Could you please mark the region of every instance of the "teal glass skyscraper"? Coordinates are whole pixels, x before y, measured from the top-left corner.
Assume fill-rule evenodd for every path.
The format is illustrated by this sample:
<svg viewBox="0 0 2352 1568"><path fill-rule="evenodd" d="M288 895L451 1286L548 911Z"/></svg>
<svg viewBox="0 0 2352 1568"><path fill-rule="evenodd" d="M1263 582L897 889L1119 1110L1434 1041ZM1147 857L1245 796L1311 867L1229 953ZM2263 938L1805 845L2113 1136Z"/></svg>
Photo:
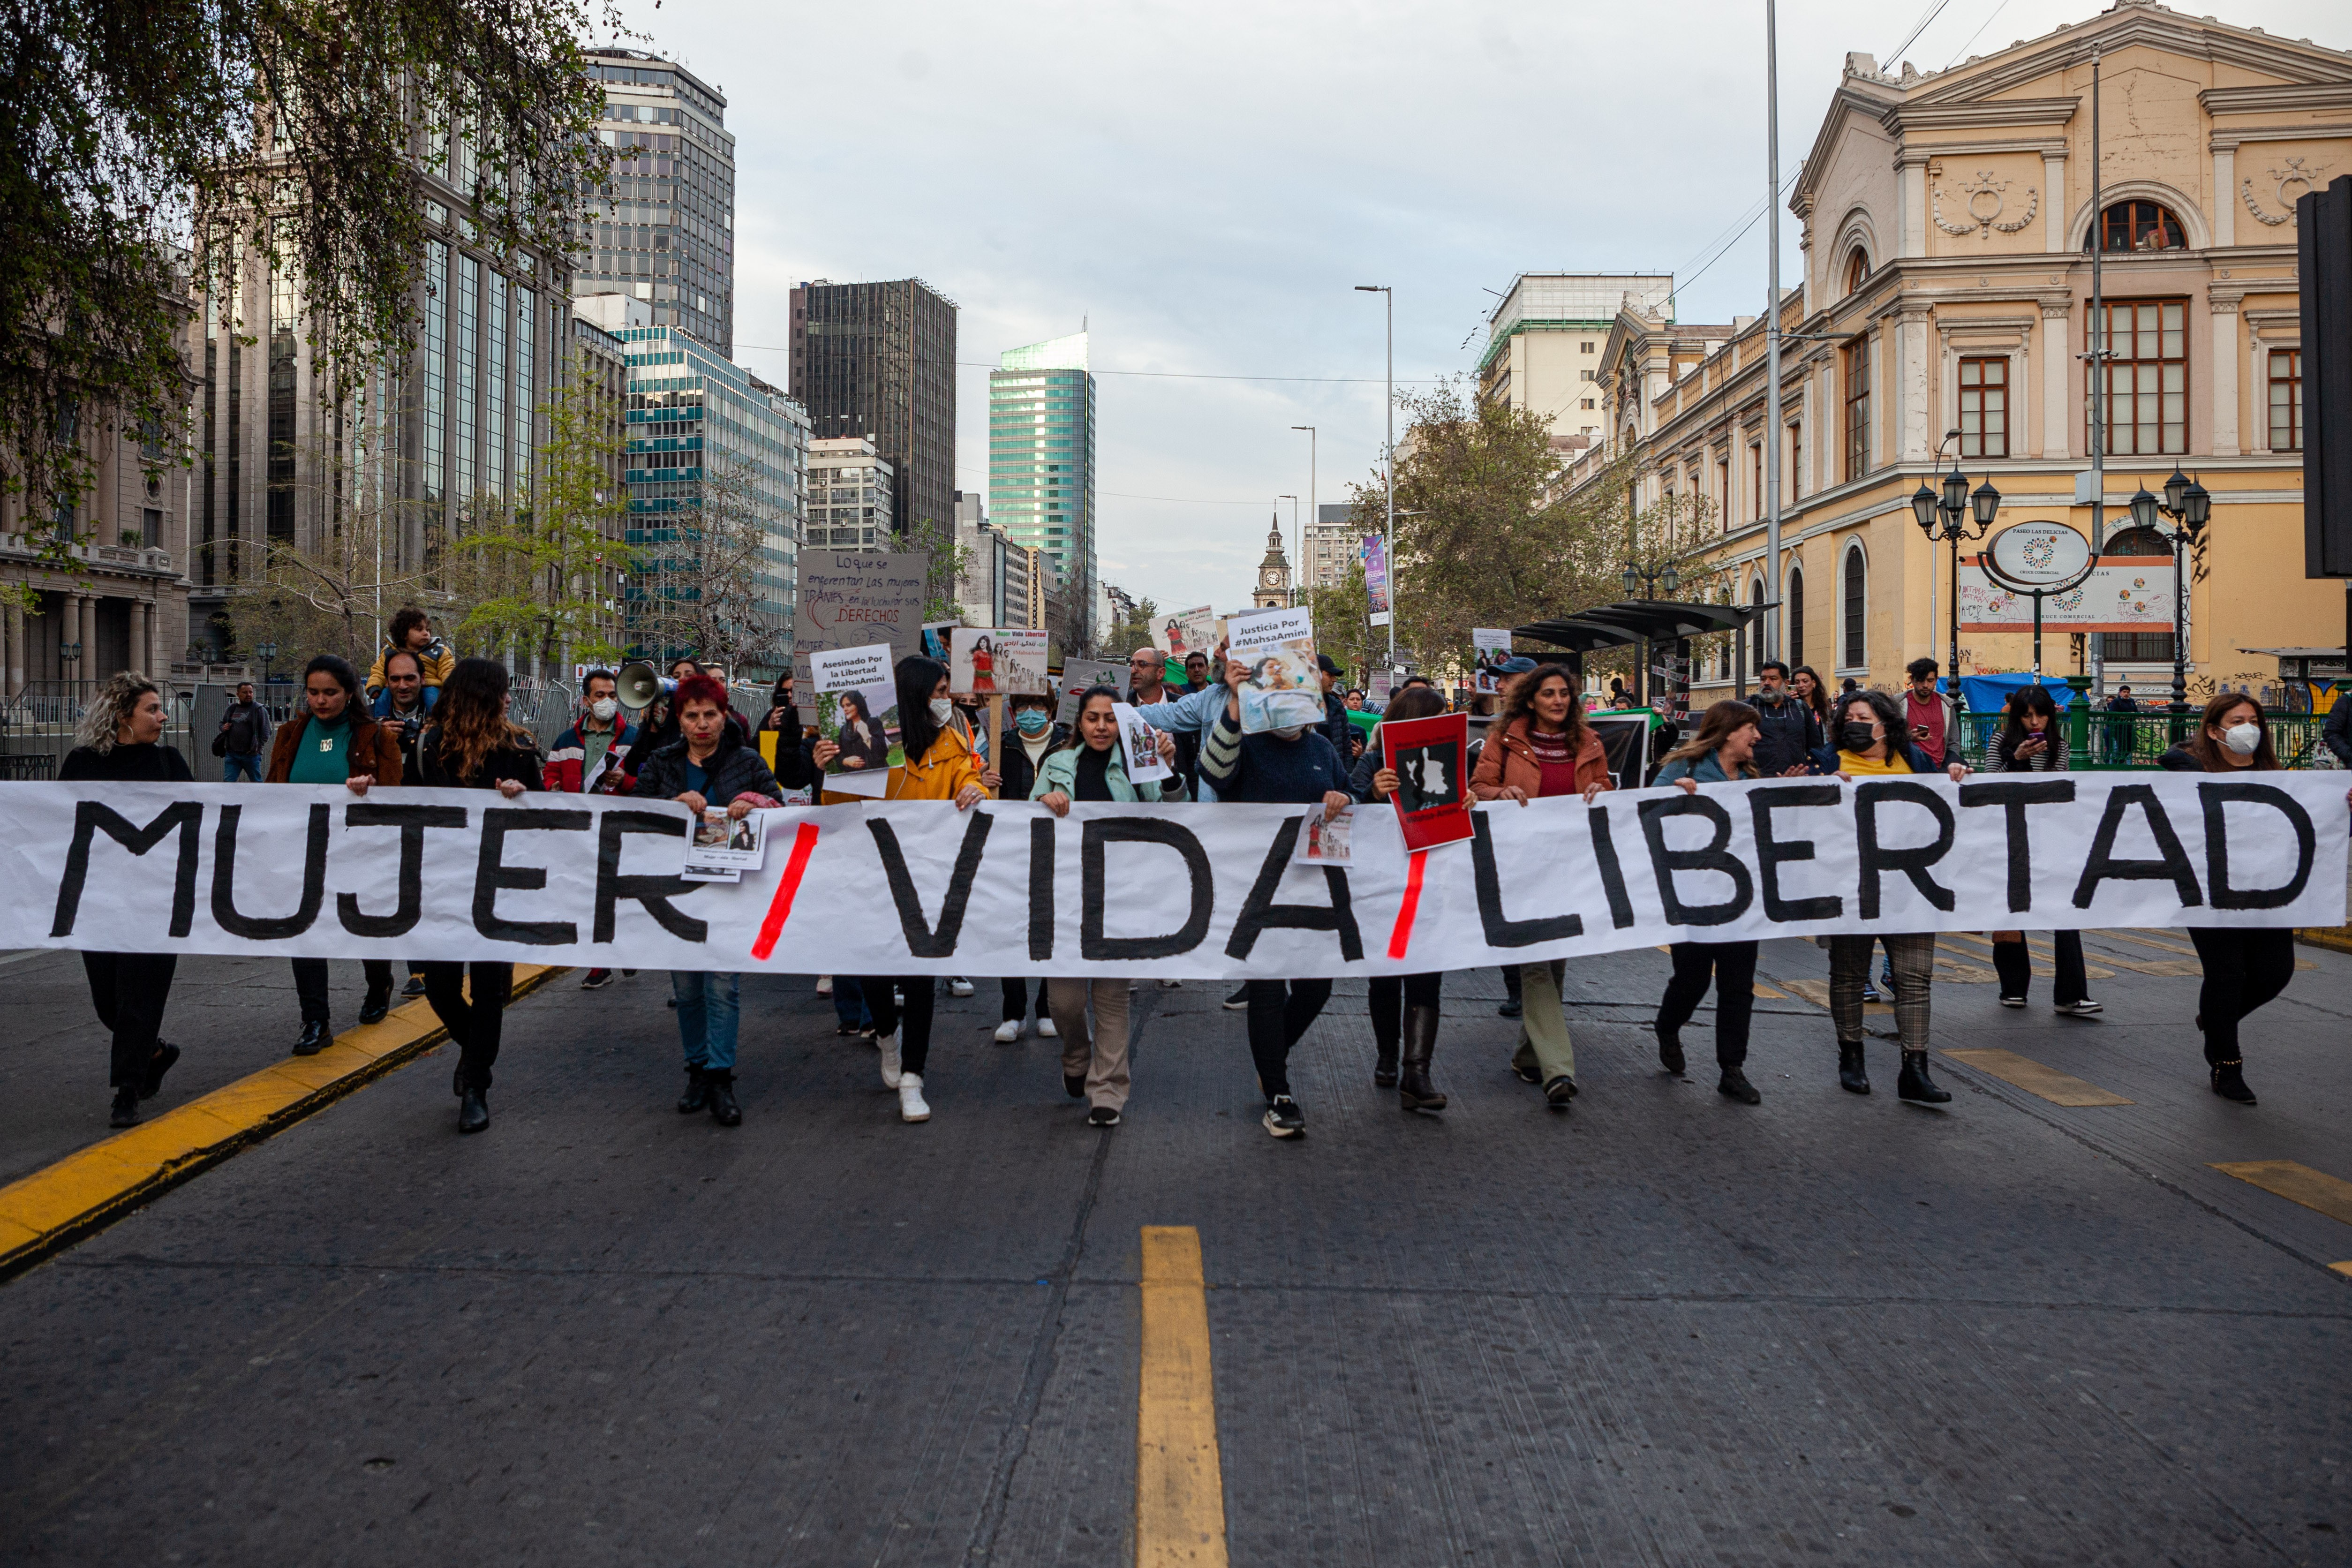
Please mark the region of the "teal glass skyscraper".
<svg viewBox="0 0 2352 1568"><path fill-rule="evenodd" d="M1014 542L1040 551L1057 575L1066 625L1047 626L1072 647L1091 646L1097 584L1096 461L1097 386L1088 368L1088 334L1083 332L1005 352L990 376L990 506L994 524Z"/></svg>

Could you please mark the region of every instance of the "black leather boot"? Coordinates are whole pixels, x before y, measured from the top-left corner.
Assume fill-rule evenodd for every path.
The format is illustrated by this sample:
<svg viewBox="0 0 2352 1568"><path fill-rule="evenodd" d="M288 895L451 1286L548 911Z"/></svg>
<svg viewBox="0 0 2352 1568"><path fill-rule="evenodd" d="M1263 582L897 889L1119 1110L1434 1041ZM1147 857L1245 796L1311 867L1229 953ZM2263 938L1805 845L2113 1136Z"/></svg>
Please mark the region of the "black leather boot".
<svg viewBox="0 0 2352 1568"><path fill-rule="evenodd" d="M2210 1068L2212 1091L2220 1096L2235 1102L2250 1106L2257 1103L2256 1096L2244 1080L2242 1074L2242 1058L2213 1061Z"/></svg>
<svg viewBox="0 0 2352 1568"><path fill-rule="evenodd" d="M1678 1037L1678 1031L1659 1026L1656 1031L1658 1054L1662 1067L1668 1072L1677 1077L1684 1076L1686 1068L1686 1058Z"/></svg>
<svg viewBox="0 0 2352 1568"><path fill-rule="evenodd" d="M159 1040L151 1057L142 1082L138 1087L136 1098L142 1100L152 1098L159 1091L163 1077L181 1057L182 1051L178 1046Z"/></svg>
<svg viewBox="0 0 2352 1568"><path fill-rule="evenodd" d="M1376 1026L1376 1060L1374 1071L1374 1082L1377 1087L1393 1087L1399 1082L1400 1048L1398 1040L1391 1037L1382 1036Z"/></svg>
<svg viewBox="0 0 2352 1568"><path fill-rule="evenodd" d="M474 1133L487 1129L490 1120L487 1106L486 1089L468 1087L462 1092L458 1126L459 1133Z"/></svg>
<svg viewBox="0 0 2352 1568"><path fill-rule="evenodd" d="M1947 1103L1952 1099L1950 1093L1935 1084L1928 1073L1927 1051L1906 1050L1902 1051L1902 1062L1898 1082L1898 1098L1904 1100L1933 1104Z"/></svg>
<svg viewBox="0 0 2352 1568"><path fill-rule="evenodd" d="M734 1082L731 1071L713 1071L703 1075L708 1087L709 1110L712 1120L721 1127L736 1127L741 1122L741 1111L734 1092Z"/></svg>
<svg viewBox="0 0 2352 1568"><path fill-rule="evenodd" d="M697 1067L688 1067L687 1086L677 1102L677 1110L682 1114L690 1114L703 1110L709 1104L710 1088L709 1076L703 1068Z"/></svg>
<svg viewBox="0 0 2352 1568"><path fill-rule="evenodd" d="M1843 1042L1839 1043L1839 1079L1841 1087L1848 1092L1865 1095L1872 1091L1866 1074L1864 1047L1861 1042Z"/></svg>
<svg viewBox="0 0 2352 1568"><path fill-rule="evenodd" d="M380 989L371 985L366 992L357 1019L362 1025L372 1025L382 1022L387 1016L392 995L392 988L388 982Z"/></svg>
<svg viewBox="0 0 2352 1568"><path fill-rule="evenodd" d="M1414 1006L1405 1009L1402 1047L1402 1071L1400 1090L1401 1106L1406 1110L1442 1111L1447 1105L1447 1097L1434 1088L1429 1074L1441 1011L1435 1006Z"/></svg>
<svg viewBox="0 0 2352 1568"><path fill-rule="evenodd" d="M1754 1105L1760 1103L1760 1094L1746 1078L1741 1065L1732 1065L1720 1067L1718 1093L1744 1104Z"/></svg>
<svg viewBox="0 0 2352 1568"><path fill-rule="evenodd" d="M292 1047L292 1054L298 1056L315 1055L331 1042L332 1037L330 1021L321 1019L305 1022L299 1037Z"/></svg>

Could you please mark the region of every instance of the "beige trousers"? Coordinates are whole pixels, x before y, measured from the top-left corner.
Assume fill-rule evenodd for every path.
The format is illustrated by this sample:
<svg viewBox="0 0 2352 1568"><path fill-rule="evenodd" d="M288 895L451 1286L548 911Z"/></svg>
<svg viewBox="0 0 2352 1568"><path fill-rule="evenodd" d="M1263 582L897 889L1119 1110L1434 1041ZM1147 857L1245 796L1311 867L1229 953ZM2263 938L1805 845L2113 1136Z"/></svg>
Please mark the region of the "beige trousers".
<svg viewBox="0 0 2352 1568"><path fill-rule="evenodd" d="M1064 1077L1085 1077L1089 1105L1122 1110L1129 1093L1129 981L1124 976L1089 980L1053 978L1047 981L1051 1015L1062 1039Z"/></svg>
<svg viewBox="0 0 2352 1568"><path fill-rule="evenodd" d="M1521 1038L1513 1060L1516 1067L1535 1068L1542 1083L1562 1076L1573 1077L1575 1062L1562 1002L1565 960L1529 963L1520 966L1523 1014Z"/></svg>

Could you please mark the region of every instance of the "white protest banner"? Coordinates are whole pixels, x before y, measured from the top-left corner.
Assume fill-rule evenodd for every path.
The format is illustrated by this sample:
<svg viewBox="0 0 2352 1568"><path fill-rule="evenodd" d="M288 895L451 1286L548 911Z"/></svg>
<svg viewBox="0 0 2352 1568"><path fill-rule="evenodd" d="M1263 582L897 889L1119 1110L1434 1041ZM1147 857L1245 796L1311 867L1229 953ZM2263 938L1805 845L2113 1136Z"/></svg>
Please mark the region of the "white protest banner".
<svg viewBox="0 0 2352 1568"><path fill-rule="evenodd" d="M1301 607L1266 610L1228 617L1229 658L1242 663L1250 673L1240 692L1242 731L1248 734L1286 727L1318 725L1327 717L1317 663L1311 610Z"/></svg>
<svg viewBox="0 0 2352 1568"><path fill-rule="evenodd" d="M819 695L816 723L820 738L832 742L841 750L825 764L826 787L837 792L880 796L887 788L887 770L904 763L891 647L886 643L854 648L820 650L811 655L815 689Z"/></svg>
<svg viewBox="0 0 2352 1568"><path fill-rule="evenodd" d="M1122 767L1131 785L1161 782L1174 775L1173 770L1160 760L1157 742L1158 731L1146 722L1134 707L1123 702L1112 705L1123 754Z"/></svg>
<svg viewBox="0 0 2352 1568"><path fill-rule="evenodd" d="M686 810L673 802L403 788L354 798L340 786L0 784L0 947L437 960L786 973L1310 977L1432 972L1600 953L1688 939L1714 942L1852 932L2205 925L2336 926L2345 921L2347 816L2342 774L2279 771L2244 777L2109 773L1985 778L1807 779L1629 792L1479 808L1471 839L1424 853L1413 881L1392 813L1357 813L1348 867L1293 863L1307 806L1076 804L1064 819L1026 803L908 802L777 809L765 816L772 852L733 885L681 879Z"/></svg>

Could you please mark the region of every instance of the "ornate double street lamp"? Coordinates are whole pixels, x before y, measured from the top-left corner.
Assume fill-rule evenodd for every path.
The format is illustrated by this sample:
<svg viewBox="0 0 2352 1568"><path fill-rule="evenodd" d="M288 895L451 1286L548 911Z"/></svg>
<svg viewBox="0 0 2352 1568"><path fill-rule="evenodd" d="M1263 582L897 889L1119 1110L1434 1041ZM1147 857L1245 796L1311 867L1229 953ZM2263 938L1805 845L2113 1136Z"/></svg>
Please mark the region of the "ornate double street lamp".
<svg viewBox="0 0 2352 1568"><path fill-rule="evenodd" d="M254 651L264 664L263 691L266 697L269 682L269 666L279 652L278 647L273 640L257 646Z"/></svg>
<svg viewBox="0 0 2352 1568"><path fill-rule="evenodd" d="M1680 578L1675 563L1670 558L1660 563L1646 565L1630 560L1624 563L1621 581L1623 591L1630 600L1638 591L1644 599L1655 598L1658 589L1672 596L1678 589ZM1636 700L1647 705L1654 649L1645 637L1639 644L1640 667L1637 671Z"/></svg>
<svg viewBox="0 0 2352 1568"><path fill-rule="evenodd" d="M2206 489L2177 469L2164 484L2161 502L2143 487L2130 500L2127 507L2136 527L2154 532L2159 512L2176 524L2168 536L2175 560L2174 649L2171 710L2177 714L2188 709L2185 677L2185 602L2187 581L2195 548L2210 516L2211 496Z"/></svg>
<svg viewBox="0 0 2352 1568"><path fill-rule="evenodd" d="M1980 540L1994 521L2002 498L1988 479L1970 492L1967 477L1958 469L1957 454L1953 469L1943 477L1940 494L1923 482L1912 498L1915 517L1931 544L1940 539L1949 545L1951 563L1951 604L1947 675L1956 689L1958 679L1958 561L1960 542Z"/></svg>

